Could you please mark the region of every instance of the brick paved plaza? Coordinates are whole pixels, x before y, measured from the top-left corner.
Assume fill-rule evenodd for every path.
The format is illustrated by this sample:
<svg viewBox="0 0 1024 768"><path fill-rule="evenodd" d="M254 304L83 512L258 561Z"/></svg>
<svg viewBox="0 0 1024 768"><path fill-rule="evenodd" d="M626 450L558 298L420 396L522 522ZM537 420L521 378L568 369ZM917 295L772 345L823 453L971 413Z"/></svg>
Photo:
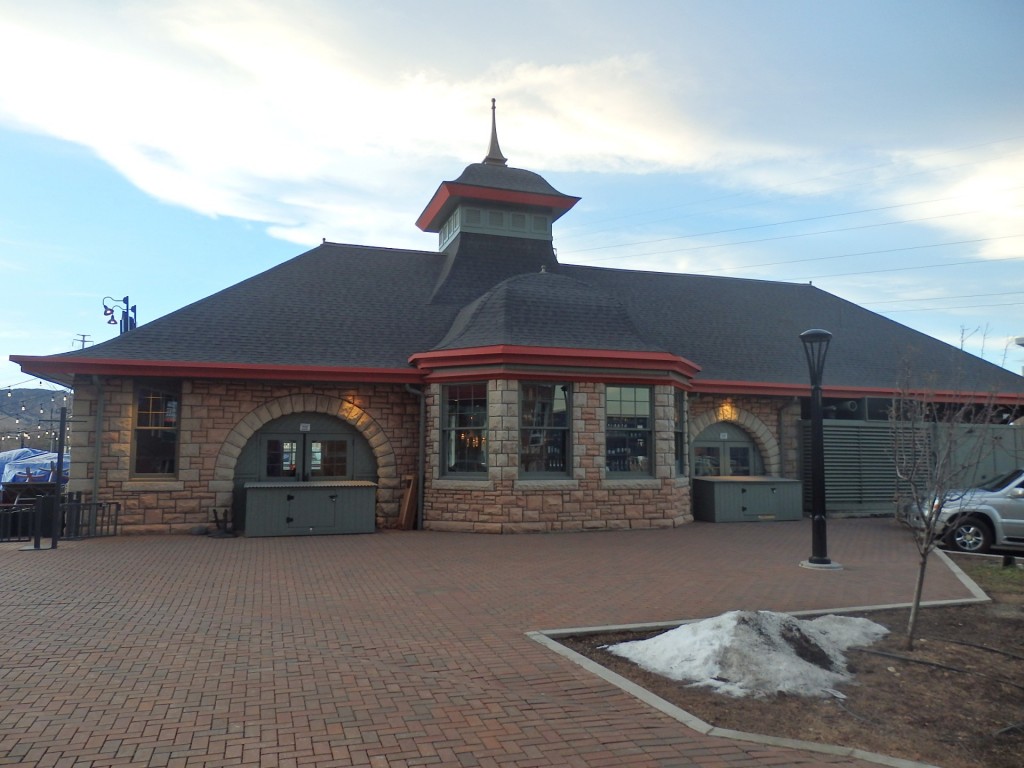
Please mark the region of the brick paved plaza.
<svg viewBox="0 0 1024 768"><path fill-rule="evenodd" d="M803 610L907 602L914 583L917 557L911 541L891 520L830 521L829 553L845 570L830 572L797 567L810 553L810 523L696 524L670 530L507 536L413 532L307 538L230 539L184 536L130 537L61 543L56 551L23 552L16 543L0 545L3 575L0 692L0 765L53 766L597 766L867 766L854 759L701 735L528 638L531 630L665 621L710 616L732 609ZM936 559L929 570L927 599L969 598L972 594Z"/></svg>

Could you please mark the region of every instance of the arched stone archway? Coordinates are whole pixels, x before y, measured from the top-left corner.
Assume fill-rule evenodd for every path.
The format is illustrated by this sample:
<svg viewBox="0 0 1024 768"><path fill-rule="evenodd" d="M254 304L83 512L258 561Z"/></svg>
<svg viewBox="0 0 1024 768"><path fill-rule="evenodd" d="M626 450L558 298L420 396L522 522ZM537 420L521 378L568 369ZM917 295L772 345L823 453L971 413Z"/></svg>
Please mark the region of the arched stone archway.
<svg viewBox="0 0 1024 768"><path fill-rule="evenodd" d="M692 419L689 424L689 437L691 444L707 427L720 422L728 422L737 425L749 434L760 452L766 475L781 475L781 448L775 435L762 420L752 413L741 408L731 405L725 414L722 409L712 409L701 414Z"/></svg>
<svg viewBox="0 0 1024 768"><path fill-rule="evenodd" d="M353 426L364 437L371 449L377 464L378 482L376 508L378 521L397 518L399 504L402 492L395 453L387 434L370 414L350 401L324 395L294 394L277 398L260 405L244 416L227 435L216 458L214 477L210 484L210 490L215 496L217 506L226 507L231 505L235 470L239 456L249 440L266 424L280 417L295 413L319 413L337 417Z"/></svg>

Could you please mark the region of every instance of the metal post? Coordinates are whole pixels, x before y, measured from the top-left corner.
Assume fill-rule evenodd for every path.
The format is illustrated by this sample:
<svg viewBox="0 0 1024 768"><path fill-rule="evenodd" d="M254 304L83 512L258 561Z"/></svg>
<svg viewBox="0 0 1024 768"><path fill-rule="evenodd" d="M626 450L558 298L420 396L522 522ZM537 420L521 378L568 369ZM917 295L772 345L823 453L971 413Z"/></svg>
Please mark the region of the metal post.
<svg viewBox="0 0 1024 768"><path fill-rule="evenodd" d="M837 569L842 567L832 562L828 555L825 498L825 470L822 383L824 364L832 334L822 329L812 329L800 334L808 364L811 387L810 416L811 424L811 509L812 531L812 553L809 559L801 563L804 567Z"/></svg>
<svg viewBox="0 0 1024 768"><path fill-rule="evenodd" d="M60 410L59 432L57 444L57 452L53 522L51 549L57 549L62 520L62 492L63 462L65 446L65 434L67 422L67 406L62 406Z"/></svg>

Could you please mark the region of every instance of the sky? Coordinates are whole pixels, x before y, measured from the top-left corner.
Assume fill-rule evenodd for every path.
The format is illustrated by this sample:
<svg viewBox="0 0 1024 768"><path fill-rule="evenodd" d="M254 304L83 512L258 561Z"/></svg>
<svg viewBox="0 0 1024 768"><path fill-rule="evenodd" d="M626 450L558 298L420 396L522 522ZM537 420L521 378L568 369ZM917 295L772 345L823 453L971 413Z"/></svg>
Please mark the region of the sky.
<svg viewBox="0 0 1024 768"><path fill-rule="evenodd" d="M413 224L437 187L486 155L494 97L500 146L511 166L533 170L580 203L555 224L555 248L562 263L812 284L1019 373L1024 364L1024 270L1024 6L1017 0L776 0L522 0L514 4L471 0L348 2L344 0L147 0L0 0L0 279L7 308L0 323L0 386L37 386L7 356L56 354L117 335L103 314L103 300L129 298L143 324L301 254L323 241L436 251L437 239Z"/></svg>

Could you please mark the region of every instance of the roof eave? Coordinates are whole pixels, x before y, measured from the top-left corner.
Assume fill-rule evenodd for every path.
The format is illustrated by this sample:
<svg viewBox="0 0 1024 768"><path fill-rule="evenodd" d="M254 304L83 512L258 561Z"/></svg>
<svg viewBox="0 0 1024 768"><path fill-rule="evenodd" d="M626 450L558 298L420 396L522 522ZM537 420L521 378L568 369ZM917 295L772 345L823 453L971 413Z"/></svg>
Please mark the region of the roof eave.
<svg viewBox="0 0 1024 768"><path fill-rule="evenodd" d="M908 392L902 392L895 388L831 385L823 385L822 390L823 396L828 398L895 397L902 394L907 397L935 402L984 402L996 405L1020 405L1024 400L1024 396L1016 392L1009 393L972 391L914 389ZM693 382L692 391L697 394L718 395L758 395L804 397L810 396L810 383L801 384L698 379Z"/></svg>
<svg viewBox="0 0 1024 768"><path fill-rule="evenodd" d="M21 366L23 372L56 381L70 381L70 377L76 374L114 376L136 376L193 379L232 379L282 381L333 381L387 383L422 383L423 373L414 369L402 369L371 367L317 366L216 362L108 359L104 358L73 358L21 356L10 356L11 361Z"/></svg>
<svg viewBox="0 0 1024 768"><path fill-rule="evenodd" d="M580 198L566 195L554 195L471 185L448 181L444 181L440 186L416 222L416 226L425 232L438 232L456 205L463 201L472 201L529 207L549 210L555 221L576 204Z"/></svg>
<svg viewBox="0 0 1024 768"><path fill-rule="evenodd" d="M548 378L571 372L573 380L590 380L623 381L628 379L658 377L670 379L685 385L699 372L700 366L686 359L667 352L599 349L562 348L509 345L492 345L483 347L437 350L411 355L409 363L425 371L427 381L447 380L454 378L480 377L486 371L516 372L517 378L536 377L542 369L544 378Z"/></svg>

